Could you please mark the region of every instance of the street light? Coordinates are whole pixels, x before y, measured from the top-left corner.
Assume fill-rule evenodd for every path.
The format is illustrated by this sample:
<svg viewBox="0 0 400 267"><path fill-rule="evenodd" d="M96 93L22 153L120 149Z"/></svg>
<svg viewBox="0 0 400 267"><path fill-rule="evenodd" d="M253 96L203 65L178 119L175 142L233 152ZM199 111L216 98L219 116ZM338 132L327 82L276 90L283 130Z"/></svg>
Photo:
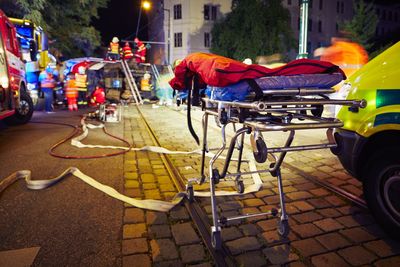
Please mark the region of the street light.
<svg viewBox="0 0 400 267"><path fill-rule="evenodd" d="M136 37L138 37L139 23L140 25L141 16L141 12L142 8L146 10L149 10L151 7L151 2L150 2L146 0L142 0L141 3L139 10L139 12L137 24L136 33Z"/></svg>
<svg viewBox="0 0 400 267"><path fill-rule="evenodd" d="M300 19L299 40L299 52L297 58L299 59L308 57L307 50L307 40L308 20L308 4L309 0L303 0L301 1L300 14Z"/></svg>
<svg viewBox="0 0 400 267"><path fill-rule="evenodd" d="M168 28L167 51L168 54L167 63L169 65L171 61L171 20L170 9L167 9L163 8L163 12L164 11L168 12Z"/></svg>

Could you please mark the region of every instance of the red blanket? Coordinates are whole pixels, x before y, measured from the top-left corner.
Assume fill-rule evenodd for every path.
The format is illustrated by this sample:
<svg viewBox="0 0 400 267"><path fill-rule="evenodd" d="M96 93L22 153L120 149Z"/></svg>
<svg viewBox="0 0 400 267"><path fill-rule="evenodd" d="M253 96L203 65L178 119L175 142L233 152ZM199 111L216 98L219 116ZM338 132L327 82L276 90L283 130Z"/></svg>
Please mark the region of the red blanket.
<svg viewBox="0 0 400 267"><path fill-rule="evenodd" d="M342 70L337 66L328 62L316 60L304 59L295 60L283 66L272 69L255 64L251 65L247 65L241 62L221 56L205 53L194 53L187 56L175 69L175 77L169 82L172 88L179 90L185 89L185 79L191 79L194 75L198 75L200 88L203 88L207 85L220 87L224 87L245 79L252 79L267 76L285 76L303 74L334 73L340 72L345 76Z"/></svg>

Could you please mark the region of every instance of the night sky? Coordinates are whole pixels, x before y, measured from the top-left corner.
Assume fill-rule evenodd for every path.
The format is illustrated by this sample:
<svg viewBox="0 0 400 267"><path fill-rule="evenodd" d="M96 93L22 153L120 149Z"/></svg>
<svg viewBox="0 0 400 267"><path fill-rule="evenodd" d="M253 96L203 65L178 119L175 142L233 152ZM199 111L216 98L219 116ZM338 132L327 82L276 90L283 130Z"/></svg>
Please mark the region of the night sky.
<svg viewBox="0 0 400 267"><path fill-rule="evenodd" d="M121 40L127 38L133 41L136 31L141 0L110 0L108 3L108 7L99 10L99 19L93 20L93 25L100 33L102 37L102 45L107 46L113 37L116 36ZM147 16L146 11L142 10L138 37L142 40L147 40L147 20Z"/></svg>

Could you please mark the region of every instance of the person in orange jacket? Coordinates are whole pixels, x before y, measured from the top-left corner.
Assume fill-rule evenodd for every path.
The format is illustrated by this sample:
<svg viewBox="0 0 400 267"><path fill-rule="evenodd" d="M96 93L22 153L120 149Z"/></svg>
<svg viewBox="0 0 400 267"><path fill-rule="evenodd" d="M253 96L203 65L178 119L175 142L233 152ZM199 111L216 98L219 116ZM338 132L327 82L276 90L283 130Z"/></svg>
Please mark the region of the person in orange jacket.
<svg viewBox="0 0 400 267"><path fill-rule="evenodd" d="M134 56L134 55L130 46L128 42L126 42L124 47L122 48L123 54L123 59L125 60L129 60L133 58Z"/></svg>
<svg viewBox="0 0 400 267"><path fill-rule="evenodd" d="M78 91L78 105L82 106L83 107L87 105L88 104L87 99L87 79L86 70L84 66L80 66L78 69L78 73L75 73L75 84Z"/></svg>
<svg viewBox="0 0 400 267"><path fill-rule="evenodd" d="M41 72L39 76L39 80L41 85L41 90L44 94L45 98L45 111L48 113L53 113L53 100L54 98L53 93L56 83L53 73L53 69L49 66L47 66L45 70Z"/></svg>
<svg viewBox="0 0 400 267"><path fill-rule="evenodd" d="M69 111L77 111L78 109L77 104L78 92L75 81L74 76L71 72L67 77L67 80L65 88L65 95L67 99L68 107Z"/></svg>
<svg viewBox="0 0 400 267"><path fill-rule="evenodd" d="M143 42L142 42L137 38L135 38L134 41L136 45L137 48L134 55L137 63L144 63L146 60L146 54L147 50Z"/></svg>

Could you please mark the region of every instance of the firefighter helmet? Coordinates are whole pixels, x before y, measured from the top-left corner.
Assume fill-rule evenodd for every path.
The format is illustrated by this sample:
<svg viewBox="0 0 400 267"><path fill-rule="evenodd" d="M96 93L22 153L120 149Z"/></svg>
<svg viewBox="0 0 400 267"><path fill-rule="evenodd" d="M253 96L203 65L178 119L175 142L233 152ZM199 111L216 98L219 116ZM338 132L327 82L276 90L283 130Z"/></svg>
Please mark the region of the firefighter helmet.
<svg viewBox="0 0 400 267"><path fill-rule="evenodd" d="M118 37L113 37L112 42L114 43L118 43L119 41Z"/></svg>

